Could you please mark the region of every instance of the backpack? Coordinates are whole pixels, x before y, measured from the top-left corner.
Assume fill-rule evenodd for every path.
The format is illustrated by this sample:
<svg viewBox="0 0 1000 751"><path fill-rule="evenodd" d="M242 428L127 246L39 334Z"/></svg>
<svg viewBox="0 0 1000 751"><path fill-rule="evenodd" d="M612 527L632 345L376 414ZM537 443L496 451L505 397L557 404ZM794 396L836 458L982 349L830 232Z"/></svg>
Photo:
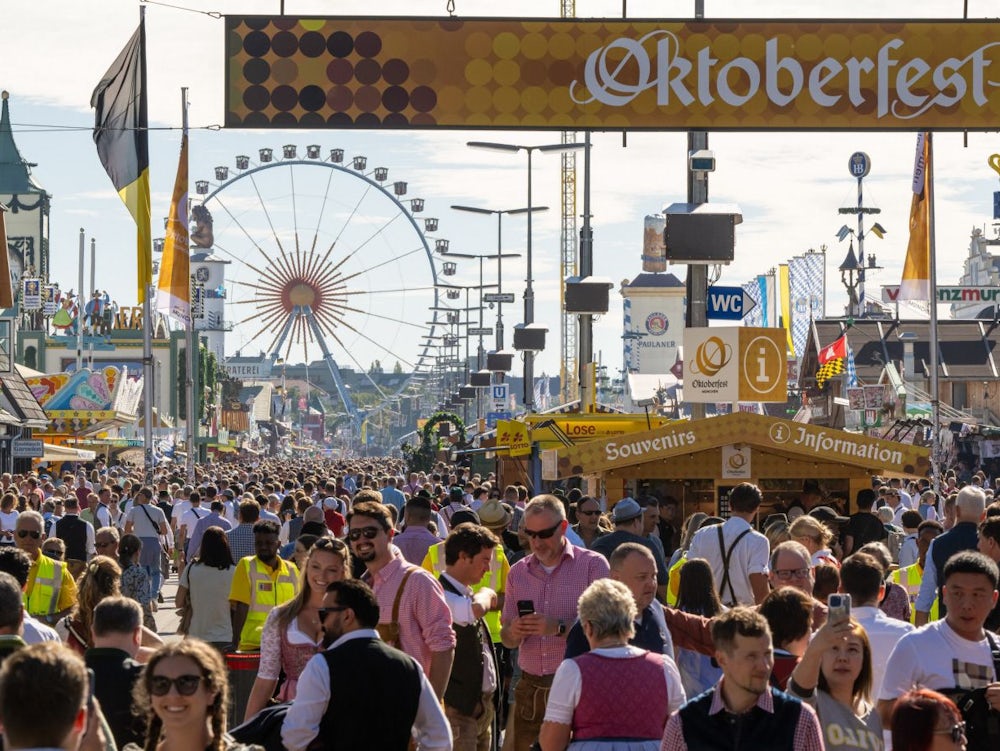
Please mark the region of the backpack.
<svg viewBox="0 0 1000 751"><path fill-rule="evenodd" d="M971 751L1000 748L1000 712L993 710L986 698L986 687L969 690L959 689L939 689L940 692L953 700L961 713L965 724L965 733L967 741L967 748ZM984 631L990 646L996 678L1000 681L1000 642L988 631Z"/></svg>
<svg viewBox="0 0 1000 751"><path fill-rule="evenodd" d="M886 543L894 563L899 563L899 553L906 536L904 532L890 531L888 533L888 537Z"/></svg>

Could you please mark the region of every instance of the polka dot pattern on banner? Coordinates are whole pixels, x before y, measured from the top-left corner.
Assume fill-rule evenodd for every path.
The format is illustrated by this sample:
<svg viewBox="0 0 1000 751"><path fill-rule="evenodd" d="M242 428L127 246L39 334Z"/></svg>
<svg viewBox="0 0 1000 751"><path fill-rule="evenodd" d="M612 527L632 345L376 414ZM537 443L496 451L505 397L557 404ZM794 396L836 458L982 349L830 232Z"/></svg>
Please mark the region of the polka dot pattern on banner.
<svg viewBox="0 0 1000 751"><path fill-rule="evenodd" d="M1000 32L996 22L806 21L631 22L612 19L579 21L558 19L465 21L452 18L318 18L229 16L225 18L228 92L225 122L228 127L455 127L689 129L899 129L995 127L995 114L1000 112L1000 92L985 86L986 104L975 102L973 72L948 69L947 76L962 74L968 92L958 100L953 86L935 90L932 73L949 58L969 61L978 53L988 67L996 54L989 46ZM903 43L890 53L892 66L867 73L851 92L847 60L874 59L895 38ZM805 81L818 70L827 102L806 95L784 96L795 85L794 66L800 65ZM778 62L791 59L795 65L779 68L770 87L764 80L770 45L776 45ZM902 81L900 72L914 58L924 62L930 71L918 81ZM708 47L712 61L705 81L699 80L698 52Z"/></svg>

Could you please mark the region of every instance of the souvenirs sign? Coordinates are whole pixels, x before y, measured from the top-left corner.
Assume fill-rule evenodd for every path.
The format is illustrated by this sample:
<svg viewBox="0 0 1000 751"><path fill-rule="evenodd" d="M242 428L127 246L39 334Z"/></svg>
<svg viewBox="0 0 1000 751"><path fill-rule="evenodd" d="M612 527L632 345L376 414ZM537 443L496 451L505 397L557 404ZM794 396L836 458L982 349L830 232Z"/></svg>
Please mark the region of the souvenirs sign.
<svg viewBox="0 0 1000 751"><path fill-rule="evenodd" d="M1000 23L988 20L805 20L783 21L700 20L387 18L262 16L225 17L225 126L249 128L467 128L719 130L995 129L1000 96L996 83L1000 58Z"/></svg>
<svg viewBox="0 0 1000 751"><path fill-rule="evenodd" d="M840 463L860 468L869 474L878 474L889 471L921 475L929 466L929 451L925 448L900 444L854 433L748 413L739 412L700 420L674 423L655 430L608 438L559 449L558 477L595 474L636 465L697 453L728 446L726 457L732 456L737 444L760 454L774 454L794 459ZM733 472L741 468L733 465Z"/></svg>

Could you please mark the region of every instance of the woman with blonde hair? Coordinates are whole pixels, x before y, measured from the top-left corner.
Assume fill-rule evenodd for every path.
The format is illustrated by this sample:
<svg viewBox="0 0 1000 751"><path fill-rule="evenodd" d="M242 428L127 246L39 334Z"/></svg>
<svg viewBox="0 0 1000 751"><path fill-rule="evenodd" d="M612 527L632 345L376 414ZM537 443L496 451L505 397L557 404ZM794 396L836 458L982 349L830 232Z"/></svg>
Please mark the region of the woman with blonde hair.
<svg viewBox="0 0 1000 751"><path fill-rule="evenodd" d="M790 524L789 531L791 539L802 544L810 553L812 566L827 564L839 567L840 563L833 555L829 545L833 537L832 533L820 520L808 515L800 517Z"/></svg>
<svg viewBox="0 0 1000 751"><path fill-rule="evenodd" d="M105 556L95 556L87 564L78 582L78 594L77 601L70 613L56 624L55 628L64 642L74 651L81 655L91 646L92 634L91 628L94 609L99 602L107 597L121 596L121 569L115 559ZM145 661L153 649L164 643L155 631L143 626L142 645L136 659L141 662Z"/></svg>
<svg viewBox="0 0 1000 751"><path fill-rule="evenodd" d="M322 608L327 586L334 581L341 581L351 577L350 553L346 543L339 539L323 537L316 540L310 548L301 572L301 581L298 593L294 598L269 613L262 630L260 666L246 708L244 717L247 721L265 707L274 694L280 672L284 672L285 678L277 697L279 701L291 701L295 698L298 678L309 659L321 650L324 633L318 611Z"/></svg>
<svg viewBox="0 0 1000 751"><path fill-rule="evenodd" d="M121 567L112 557L97 555L89 561L78 583L78 594L77 601L70 613L56 624L56 628L65 643L81 656L91 645L92 634L91 627L94 607L106 597L121 595L120 583L121 575Z"/></svg>
<svg viewBox="0 0 1000 751"><path fill-rule="evenodd" d="M133 691L134 704L146 717L146 739L144 747L133 744L125 745L124 751L262 751L260 746L239 744L226 734L227 714L230 700L227 668L219 652L201 639L189 638L160 647L150 658ZM185 711L175 711L180 705Z"/></svg>
<svg viewBox="0 0 1000 751"><path fill-rule="evenodd" d="M769 549L773 551L779 544L792 540L790 532L790 524L785 520L779 519L766 526L764 533L769 543Z"/></svg>

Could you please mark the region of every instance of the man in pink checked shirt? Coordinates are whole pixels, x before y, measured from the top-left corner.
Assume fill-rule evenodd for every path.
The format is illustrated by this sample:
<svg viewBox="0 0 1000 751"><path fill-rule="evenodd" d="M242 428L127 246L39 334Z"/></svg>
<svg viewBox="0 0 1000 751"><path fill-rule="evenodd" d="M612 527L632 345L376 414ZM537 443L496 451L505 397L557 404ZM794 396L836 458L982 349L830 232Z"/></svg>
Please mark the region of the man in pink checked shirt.
<svg viewBox="0 0 1000 751"><path fill-rule="evenodd" d="M456 641L450 610L439 582L428 571L409 563L400 555L395 554L390 545L394 533L388 508L377 501L378 492L362 490L357 495L347 518L351 551L366 565L368 582L374 591L380 610L378 630L384 641L410 655L420 664L438 697L442 697L449 679ZM394 610L397 614L398 633L392 626Z"/></svg>
<svg viewBox="0 0 1000 751"><path fill-rule="evenodd" d="M770 631L766 619L753 608L735 607L712 621L712 637L716 648L715 657L723 672L720 682L713 688L688 702L668 720L660 751L728 751L732 749L767 749L771 751L823 751L822 731L816 714L810 706L771 686L769 682L773 666L773 653Z"/></svg>
<svg viewBox="0 0 1000 751"><path fill-rule="evenodd" d="M504 746L504 751L527 751L537 739L544 716L553 677L564 655L566 633L576 619L578 598L592 582L610 576L609 564L600 554L571 545L564 536L568 524L562 503L553 495L538 495L527 504L524 511L524 533L529 538L531 553L513 566L508 574L506 594L501 619L501 640L507 648L519 648L518 661L522 674L515 691L515 704L511 709Z"/></svg>

